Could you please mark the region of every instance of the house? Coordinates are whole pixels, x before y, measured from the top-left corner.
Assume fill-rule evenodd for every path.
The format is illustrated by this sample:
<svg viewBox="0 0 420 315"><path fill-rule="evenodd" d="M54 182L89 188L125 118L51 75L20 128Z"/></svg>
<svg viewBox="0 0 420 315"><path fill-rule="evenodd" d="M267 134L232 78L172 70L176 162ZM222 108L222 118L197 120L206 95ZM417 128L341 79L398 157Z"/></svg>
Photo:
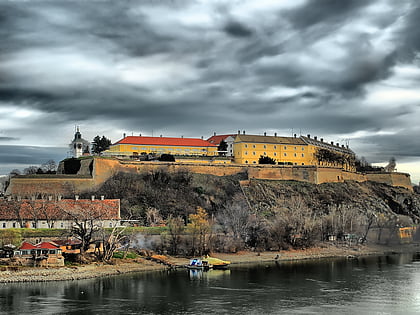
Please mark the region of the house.
<svg viewBox="0 0 420 315"><path fill-rule="evenodd" d="M104 227L112 227L119 223L120 217L120 199L95 199L92 195L92 199L79 199L76 195L76 199L62 199L54 200L53 198L39 199L13 199L10 197L5 200L0 200L0 228L58 228L69 229L77 222L90 221L96 225Z"/></svg>
<svg viewBox="0 0 420 315"><path fill-rule="evenodd" d="M138 136L123 136L125 137L109 147L109 150L104 151L103 155L107 156L122 157L133 157L145 154L154 154L159 155L163 154L197 156L217 156L217 146L203 139L191 138L152 137Z"/></svg>
<svg viewBox="0 0 420 315"><path fill-rule="evenodd" d="M14 251L14 260L18 263L22 265L33 266L64 266L64 258L62 255L62 251L58 245L52 242L42 242L35 245L28 242L23 242L19 249Z"/></svg>

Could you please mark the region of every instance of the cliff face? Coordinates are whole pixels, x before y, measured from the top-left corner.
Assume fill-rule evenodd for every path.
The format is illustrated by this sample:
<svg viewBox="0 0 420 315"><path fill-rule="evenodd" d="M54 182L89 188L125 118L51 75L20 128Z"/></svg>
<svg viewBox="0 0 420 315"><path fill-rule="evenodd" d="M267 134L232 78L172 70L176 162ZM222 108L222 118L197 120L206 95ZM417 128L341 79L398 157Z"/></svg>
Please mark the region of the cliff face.
<svg viewBox="0 0 420 315"><path fill-rule="evenodd" d="M342 205L356 209L363 212L381 213L391 215L401 215L409 217L413 222L417 222L420 217L420 195L403 188L390 186L386 184L373 182L354 182L350 181L342 183L327 183L316 185L306 183L291 181L274 181L250 180L249 185L245 185L244 190L250 203L255 206L258 211L275 207L290 207L292 202L295 202L297 198L310 208L317 211L326 211L330 208Z"/></svg>

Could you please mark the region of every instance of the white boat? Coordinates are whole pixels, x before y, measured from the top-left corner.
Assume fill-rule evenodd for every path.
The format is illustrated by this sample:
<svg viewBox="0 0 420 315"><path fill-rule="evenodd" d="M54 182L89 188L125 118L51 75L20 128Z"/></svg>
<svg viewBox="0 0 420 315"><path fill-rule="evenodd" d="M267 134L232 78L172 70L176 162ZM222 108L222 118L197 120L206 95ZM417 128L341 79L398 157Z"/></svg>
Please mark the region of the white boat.
<svg viewBox="0 0 420 315"><path fill-rule="evenodd" d="M206 270L210 269L210 266L207 260L203 260L198 258L193 258L193 260L192 258L187 266L186 264L186 268L191 269Z"/></svg>

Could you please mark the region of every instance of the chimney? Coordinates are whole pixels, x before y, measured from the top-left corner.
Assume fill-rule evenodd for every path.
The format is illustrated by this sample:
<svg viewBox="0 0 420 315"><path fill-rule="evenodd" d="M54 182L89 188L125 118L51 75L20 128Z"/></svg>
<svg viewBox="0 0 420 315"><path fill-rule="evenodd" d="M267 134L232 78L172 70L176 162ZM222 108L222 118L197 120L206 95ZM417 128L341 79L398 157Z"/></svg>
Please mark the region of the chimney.
<svg viewBox="0 0 420 315"><path fill-rule="evenodd" d="M216 136L216 132L214 132L214 136Z"/></svg>
<svg viewBox="0 0 420 315"><path fill-rule="evenodd" d="M202 141L203 140L203 136L201 136Z"/></svg>
<svg viewBox="0 0 420 315"><path fill-rule="evenodd" d="M331 145L334 145L334 143L335 142L331 141Z"/></svg>
<svg viewBox="0 0 420 315"><path fill-rule="evenodd" d="M159 136L162 137L162 135Z"/></svg>
<svg viewBox="0 0 420 315"><path fill-rule="evenodd" d="M141 137L142 136L140 132L139 136Z"/></svg>
<svg viewBox="0 0 420 315"><path fill-rule="evenodd" d="M307 134L307 137L310 138L310 134Z"/></svg>
<svg viewBox="0 0 420 315"><path fill-rule="evenodd" d="M245 130L243 130L243 134L245 135Z"/></svg>
<svg viewBox="0 0 420 315"><path fill-rule="evenodd" d="M91 197L92 202L93 201L95 200L95 196L93 194Z"/></svg>
<svg viewBox="0 0 420 315"><path fill-rule="evenodd" d="M126 133L123 133L123 138L127 137L126 136Z"/></svg>
<svg viewBox="0 0 420 315"><path fill-rule="evenodd" d="M264 136L266 136L266 132L264 132Z"/></svg>
<svg viewBox="0 0 420 315"><path fill-rule="evenodd" d="M345 148L345 146L343 145L340 147Z"/></svg>
<svg viewBox="0 0 420 315"><path fill-rule="evenodd" d="M240 130L238 130L238 134L240 134Z"/></svg>
<svg viewBox="0 0 420 315"><path fill-rule="evenodd" d="M182 136L181 134L181 138L184 138L183 134Z"/></svg>
<svg viewBox="0 0 420 315"><path fill-rule="evenodd" d="M325 140L322 138L320 138L320 141L323 142Z"/></svg>
<svg viewBox="0 0 420 315"><path fill-rule="evenodd" d="M101 195L100 198L103 202L104 199L104 195Z"/></svg>
<svg viewBox="0 0 420 315"><path fill-rule="evenodd" d="M75 195L75 199L76 201L79 200L79 195Z"/></svg>
<svg viewBox="0 0 420 315"><path fill-rule="evenodd" d="M298 137L297 136L297 134L294 134L294 138Z"/></svg>
<svg viewBox="0 0 420 315"><path fill-rule="evenodd" d="M277 133L274 133L274 136L277 137Z"/></svg>
<svg viewBox="0 0 420 315"><path fill-rule="evenodd" d="M317 136L314 136L314 140L317 140Z"/></svg>
<svg viewBox="0 0 420 315"><path fill-rule="evenodd" d="M338 143L335 144L339 147L341 145Z"/></svg>

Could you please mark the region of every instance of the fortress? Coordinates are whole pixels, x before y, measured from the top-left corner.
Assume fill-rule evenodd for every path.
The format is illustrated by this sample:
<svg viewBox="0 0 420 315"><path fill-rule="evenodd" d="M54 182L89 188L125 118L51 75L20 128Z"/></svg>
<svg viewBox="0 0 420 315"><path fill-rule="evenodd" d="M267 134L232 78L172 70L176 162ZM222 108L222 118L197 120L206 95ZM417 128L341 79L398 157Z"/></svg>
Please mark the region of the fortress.
<svg viewBox="0 0 420 315"><path fill-rule="evenodd" d="M68 195L93 191L98 188L108 179L118 172L141 173L163 168L170 172L183 169L196 173L220 176L232 175L241 173L249 179L282 180L294 180L316 184L336 182L353 181L361 182L372 181L413 190L409 174L390 171L385 172L365 173L356 172L355 161L355 153L347 146L326 142L321 138L305 136L284 137L265 135L246 135L245 131L227 135L214 135L208 139L153 137L132 136L124 137L113 145L100 156L91 156L86 142L81 136L78 128L70 148L73 148L73 159L68 159L61 162L56 175L15 176L11 180L5 195L28 196L32 192ZM172 162L157 161L156 157L170 155L176 160ZM268 158L272 164L259 164L261 158ZM148 160L151 155L153 160Z"/></svg>
<svg viewBox="0 0 420 315"><path fill-rule="evenodd" d="M118 172L139 173L152 171L160 168L164 168L171 172L181 169L185 169L195 173L223 176L232 175L241 173L246 175L248 179L283 180L296 180L316 184L336 182L337 183L351 180L359 182L370 181L378 182L413 190L409 174L396 172L368 173L364 174L348 171L341 168L328 166L276 165L251 165L187 162L152 162L121 160L112 158L91 157L80 160L80 167L76 174L70 175L66 174L30 176L13 177L5 195L27 195L27 192L37 189L46 193L62 194L90 192L98 188L108 179ZM63 170L65 161L60 163L60 169Z"/></svg>

